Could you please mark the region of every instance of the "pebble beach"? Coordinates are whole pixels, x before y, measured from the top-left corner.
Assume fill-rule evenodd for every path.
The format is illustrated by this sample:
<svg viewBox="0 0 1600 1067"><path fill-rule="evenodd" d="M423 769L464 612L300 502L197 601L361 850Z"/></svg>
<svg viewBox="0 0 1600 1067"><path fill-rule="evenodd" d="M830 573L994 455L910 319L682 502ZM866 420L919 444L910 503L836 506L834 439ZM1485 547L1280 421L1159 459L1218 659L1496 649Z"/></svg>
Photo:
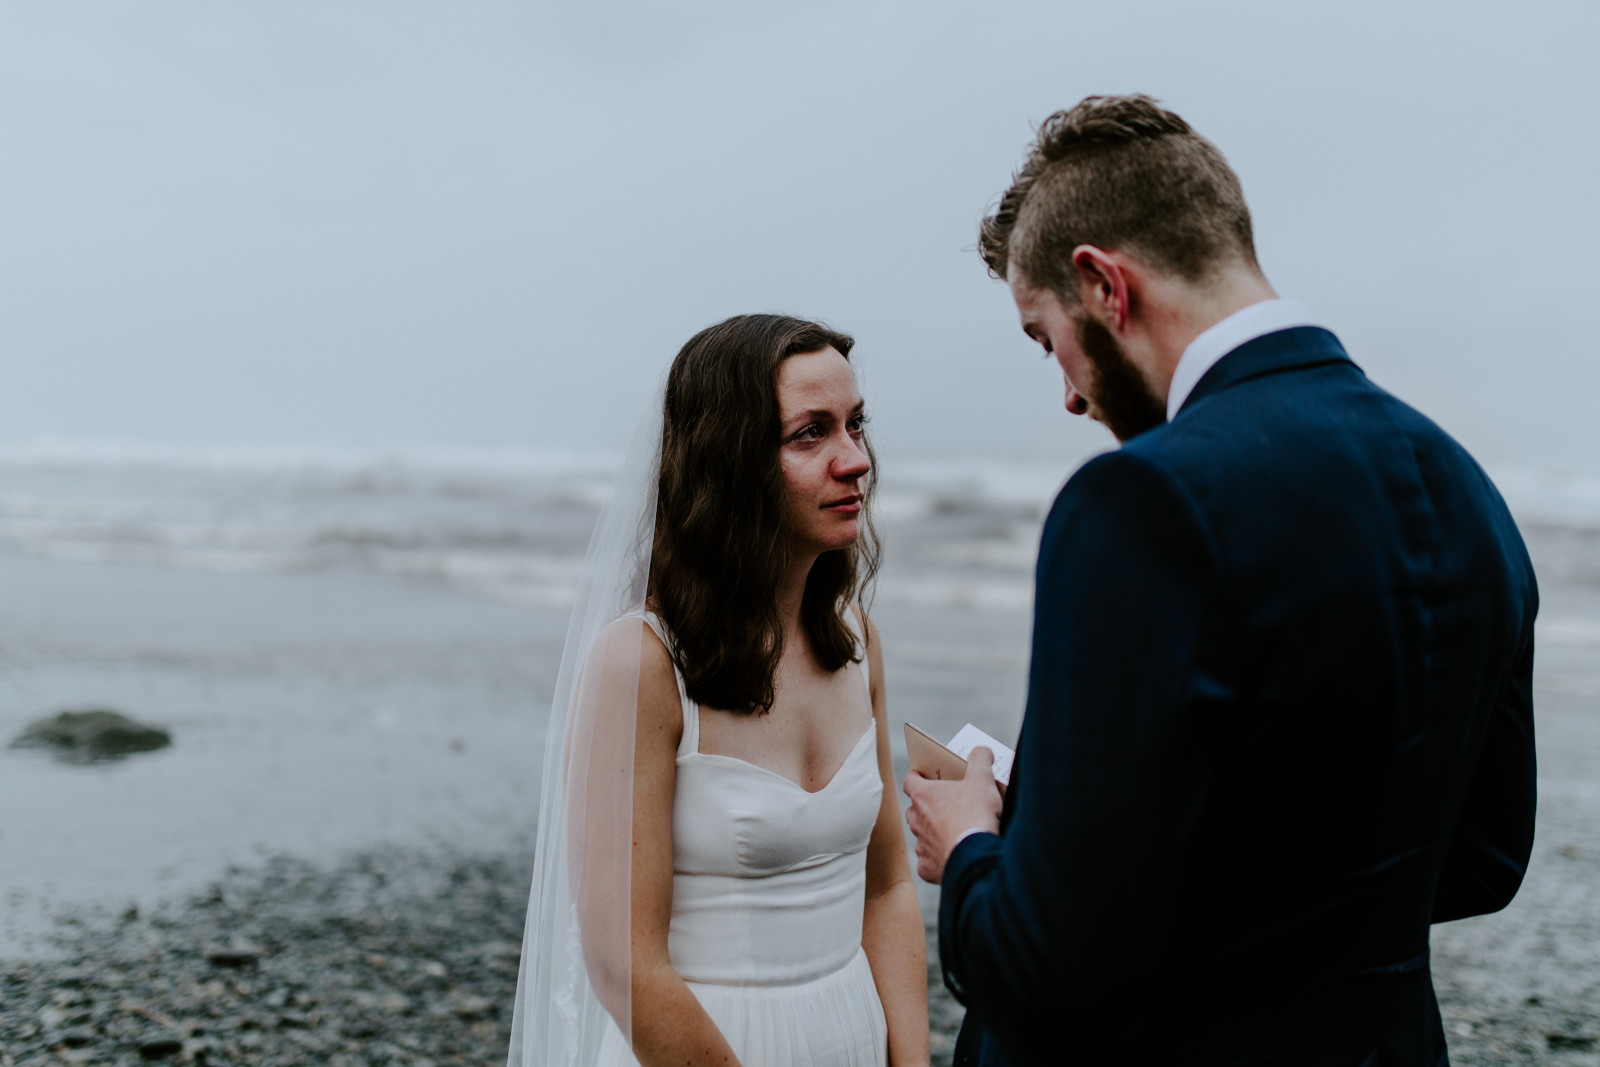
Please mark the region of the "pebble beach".
<svg viewBox="0 0 1600 1067"><path fill-rule="evenodd" d="M402 482L349 490L371 510L373 492L408 493L407 526L387 518L328 550L330 534L282 533L327 554L279 566L204 566L129 552L92 554L82 521L41 550L17 515L23 496L0 478L0 745L60 709L107 705L170 732L171 746L100 763L65 763L37 750L0 748L0 1064L492 1064L504 1061L530 871L543 723L565 625L560 562L580 553L593 498L571 491L532 549L504 534L539 504L518 498L442 546L418 543L431 498ZM1504 913L1434 928L1434 968L1454 1064L1600 1064L1600 672L1600 531L1581 523L1525 523L1544 598L1536 690L1541 796L1536 852L1521 894ZM1006 491L991 479L984 506L956 508L902 496L885 500L889 560L874 613L884 637L891 716L945 737L970 720L1001 739L1014 737L1021 710L1028 625L1028 568L1041 505L1036 485ZM930 947L930 1006L936 1062L946 1063L962 1011L940 987L932 928L937 889L920 887ZM215 538L283 555L283 546L225 528Z"/></svg>

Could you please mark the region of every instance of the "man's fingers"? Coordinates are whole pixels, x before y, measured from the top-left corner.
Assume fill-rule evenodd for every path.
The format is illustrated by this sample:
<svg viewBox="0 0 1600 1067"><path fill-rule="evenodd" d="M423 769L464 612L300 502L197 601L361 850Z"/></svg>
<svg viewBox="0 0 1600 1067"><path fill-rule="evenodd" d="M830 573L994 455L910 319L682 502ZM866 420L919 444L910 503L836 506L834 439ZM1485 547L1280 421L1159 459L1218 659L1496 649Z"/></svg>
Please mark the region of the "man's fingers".
<svg viewBox="0 0 1600 1067"><path fill-rule="evenodd" d="M969 771L975 772L967 776L986 783L998 784L994 776L992 750L984 746L977 746L969 753L968 760Z"/></svg>
<svg viewBox="0 0 1600 1067"><path fill-rule="evenodd" d="M994 759L993 752L986 746L977 746L970 752L967 761L970 768L980 769L986 773L988 777L993 778L992 768Z"/></svg>

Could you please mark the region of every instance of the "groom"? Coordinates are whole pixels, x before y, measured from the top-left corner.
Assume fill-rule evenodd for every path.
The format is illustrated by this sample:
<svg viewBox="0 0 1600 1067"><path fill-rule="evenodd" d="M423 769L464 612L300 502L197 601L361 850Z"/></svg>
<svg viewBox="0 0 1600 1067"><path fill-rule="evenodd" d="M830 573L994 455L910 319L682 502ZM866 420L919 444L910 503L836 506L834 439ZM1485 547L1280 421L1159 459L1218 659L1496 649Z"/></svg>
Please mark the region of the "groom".
<svg viewBox="0 0 1600 1067"><path fill-rule="evenodd" d="M1438 427L1373 384L1300 303L1277 299L1255 261L1250 218L1236 177L1216 148L1147 97L1092 98L1050 118L980 238L984 260L1010 287L1025 331L1062 365L1068 411L1101 419L1124 444L1081 467L1060 493L1045 524L1039 553L1028 702L1003 807L981 749L964 781L906 780L921 876L942 886L938 937L947 986L969 1008L955 1054L957 1064L1430 1065L1448 1062L1429 970L1429 925L1504 908L1519 887L1531 847L1535 795L1531 686L1536 588L1527 554L1501 498L1475 461Z"/></svg>

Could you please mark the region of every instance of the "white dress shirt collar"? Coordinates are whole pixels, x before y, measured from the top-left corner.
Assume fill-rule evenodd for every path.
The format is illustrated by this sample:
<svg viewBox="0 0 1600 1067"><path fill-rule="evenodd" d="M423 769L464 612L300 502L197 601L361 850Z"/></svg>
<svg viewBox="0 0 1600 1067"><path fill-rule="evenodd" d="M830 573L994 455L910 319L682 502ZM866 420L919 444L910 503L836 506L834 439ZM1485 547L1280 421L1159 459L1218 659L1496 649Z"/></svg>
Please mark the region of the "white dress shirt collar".
<svg viewBox="0 0 1600 1067"><path fill-rule="evenodd" d="M1167 419L1172 420L1206 372L1226 355L1244 344L1261 336L1289 328L1316 325L1305 305L1298 300L1268 299L1246 307L1219 321L1201 333L1186 347L1174 371L1167 399Z"/></svg>

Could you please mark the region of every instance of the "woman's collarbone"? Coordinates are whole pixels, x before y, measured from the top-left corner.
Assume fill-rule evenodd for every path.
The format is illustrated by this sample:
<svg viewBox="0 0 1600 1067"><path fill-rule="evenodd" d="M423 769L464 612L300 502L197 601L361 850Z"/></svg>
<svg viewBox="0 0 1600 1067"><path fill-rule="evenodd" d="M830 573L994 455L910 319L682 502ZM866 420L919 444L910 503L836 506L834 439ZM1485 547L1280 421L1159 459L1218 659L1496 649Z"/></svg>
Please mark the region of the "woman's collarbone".
<svg viewBox="0 0 1600 1067"><path fill-rule="evenodd" d="M851 754L872 722L870 709L856 709L824 708L785 702L781 696L769 713L749 715L710 709L702 710L699 749L700 754L735 758L788 779L810 791L827 783Z"/></svg>

